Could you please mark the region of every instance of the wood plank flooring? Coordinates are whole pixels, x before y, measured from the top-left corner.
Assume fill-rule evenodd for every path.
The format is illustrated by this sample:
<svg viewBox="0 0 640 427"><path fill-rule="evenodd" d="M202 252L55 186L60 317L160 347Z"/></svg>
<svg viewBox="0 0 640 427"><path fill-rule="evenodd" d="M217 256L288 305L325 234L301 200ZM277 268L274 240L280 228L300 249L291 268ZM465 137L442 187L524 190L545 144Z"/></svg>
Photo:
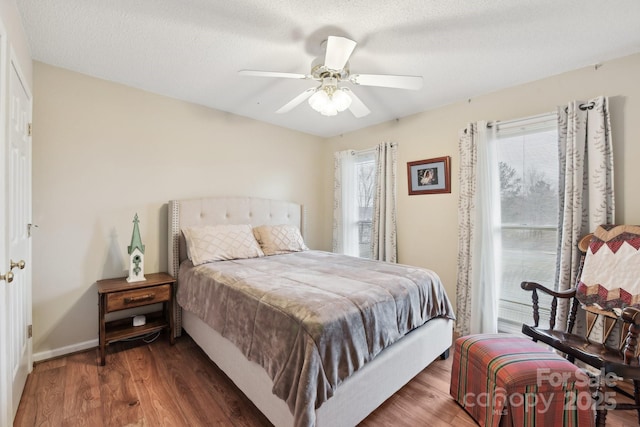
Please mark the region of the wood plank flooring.
<svg viewBox="0 0 640 427"><path fill-rule="evenodd" d="M114 343L108 347L107 364L100 367L97 349L38 363L29 376L15 421L14 426L216 426L270 426L271 424L199 348L188 335L178 338L174 346L170 346L166 336L162 336L150 345L140 342ZM454 426L469 427L477 425L449 395L452 355L446 360L436 360L362 422L362 427L393 426ZM613 427L638 425L634 411L614 411L609 413L607 425Z"/></svg>

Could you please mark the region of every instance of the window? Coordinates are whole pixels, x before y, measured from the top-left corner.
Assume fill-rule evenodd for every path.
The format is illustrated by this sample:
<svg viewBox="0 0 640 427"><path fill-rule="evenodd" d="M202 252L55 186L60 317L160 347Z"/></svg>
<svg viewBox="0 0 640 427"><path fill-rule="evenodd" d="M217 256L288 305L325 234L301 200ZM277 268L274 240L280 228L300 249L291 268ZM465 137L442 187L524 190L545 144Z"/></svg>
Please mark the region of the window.
<svg viewBox="0 0 640 427"><path fill-rule="evenodd" d="M375 177L376 173L375 156L375 150L353 151L352 149L334 153L335 166L333 251L339 253L367 258L371 257L373 205L375 194Z"/></svg>
<svg viewBox="0 0 640 427"><path fill-rule="evenodd" d="M359 151L351 150L338 151L334 153L333 243L332 248L333 252L353 256L379 259L389 262L397 262L396 223L396 189L397 143L384 142L371 149ZM374 213L374 208L379 201L381 208ZM382 171L381 176L378 171Z"/></svg>
<svg viewBox="0 0 640 427"><path fill-rule="evenodd" d="M555 114L548 114L538 117L498 124L496 131L496 150L500 181L501 247L501 285L498 307L498 330L506 332L520 332L521 323L531 321L531 293L523 291L519 286L522 281L534 281L554 289L557 243L558 201L558 179L557 119ZM545 299L540 295L542 308ZM545 315L541 310L541 318Z"/></svg>
<svg viewBox="0 0 640 427"><path fill-rule="evenodd" d="M355 161L357 189L357 199L358 203L357 210L358 244L359 252L359 256L365 258L371 258L371 238L372 232L373 202L375 194L375 153L372 151L364 151L355 153Z"/></svg>

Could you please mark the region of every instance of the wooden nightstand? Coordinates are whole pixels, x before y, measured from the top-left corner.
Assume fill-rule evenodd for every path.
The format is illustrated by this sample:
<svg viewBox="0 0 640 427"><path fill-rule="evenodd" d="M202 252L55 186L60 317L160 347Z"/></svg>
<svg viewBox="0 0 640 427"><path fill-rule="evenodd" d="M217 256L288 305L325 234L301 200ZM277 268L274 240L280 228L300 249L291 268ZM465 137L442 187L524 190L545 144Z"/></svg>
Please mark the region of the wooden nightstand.
<svg viewBox="0 0 640 427"><path fill-rule="evenodd" d="M138 336L166 329L169 334L171 344L174 344L173 329L174 325L173 300L175 279L166 273L145 274L146 280L130 283L124 278L109 279L97 281L99 300L99 330L100 364L105 366L105 357L106 347L110 342ZM132 318L127 318L106 322L104 316L108 313L131 308L150 305L150 304L163 303L163 310L146 314L146 323L141 326L133 326Z"/></svg>

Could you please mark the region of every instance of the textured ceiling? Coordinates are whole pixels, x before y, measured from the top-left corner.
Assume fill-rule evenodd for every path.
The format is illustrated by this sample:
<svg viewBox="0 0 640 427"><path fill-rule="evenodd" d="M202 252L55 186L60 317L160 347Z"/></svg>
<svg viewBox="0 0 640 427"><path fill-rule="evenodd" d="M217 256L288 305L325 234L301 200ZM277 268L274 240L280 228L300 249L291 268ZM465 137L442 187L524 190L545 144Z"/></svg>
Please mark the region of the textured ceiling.
<svg viewBox="0 0 640 427"><path fill-rule="evenodd" d="M17 0L35 60L153 92L315 135L333 136L490 92L640 51L640 0L338 0L311 1L299 0L55 0ZM350 87L372 112L359 120L348 111L326 118L303 103L287 114L275 114L276 110L307 88L316 85L313 81L238 76L241 69L309 73L310 63L320 52L320 43L330 35L345 36L359 42L350 60L351 73L422 75L425 83L420 91L358 86Z"/></svg>

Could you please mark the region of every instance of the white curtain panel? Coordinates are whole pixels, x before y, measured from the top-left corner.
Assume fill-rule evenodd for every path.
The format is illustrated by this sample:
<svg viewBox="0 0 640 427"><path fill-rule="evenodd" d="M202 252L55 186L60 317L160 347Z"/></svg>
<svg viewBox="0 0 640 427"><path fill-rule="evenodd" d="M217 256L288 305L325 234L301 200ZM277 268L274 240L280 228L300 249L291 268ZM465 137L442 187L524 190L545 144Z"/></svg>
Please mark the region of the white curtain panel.
<svg viewBox="0 0 640 427"><path fill-rule="evenodd" d="M338 253L355 256L359 256L358 228L354 226L358 220L358 215L356 203L357 197L357 182L355 162L355 150L346 150L334 153L334 195L333 218L333 252Z"/></svg>
<svg viewBox="0 0 640 427"><path fill-rule="evenodd" d="M373 259L397 263L397 222L396 214L397 182L396 178L397 166L397 144L389 142L383 142L376 147L376 188L373 207L371 253Z"/></svg>
<svg viewBox="0 0 640 427"><path fill-rule="evenodd" d="M608 101L607 97L598 97L587 102L575 101L558 108L558 122L560 174L559 199L560 207L558 253L556 269L556 281L559 290L565 290L575 286L580 255L577 246L578 240L586 234L595 230L598 225L614 223L615 211L612 139ZM558 307L559 324L565 324L569 307L565 304Z"/></svg>
<svg viewBox="0 0 640 427"><path fill-rule="evenodd" d="M470 125L459 134L459 152L460 156L459 179L460 185L458 217L459 243L457 265L457 285L456 332L462 336L472 333L497 333L497 313L500 272L500 220L499 181L495 147L492 143L493 132L488 129L487 122L481 121Z"/></svg>

